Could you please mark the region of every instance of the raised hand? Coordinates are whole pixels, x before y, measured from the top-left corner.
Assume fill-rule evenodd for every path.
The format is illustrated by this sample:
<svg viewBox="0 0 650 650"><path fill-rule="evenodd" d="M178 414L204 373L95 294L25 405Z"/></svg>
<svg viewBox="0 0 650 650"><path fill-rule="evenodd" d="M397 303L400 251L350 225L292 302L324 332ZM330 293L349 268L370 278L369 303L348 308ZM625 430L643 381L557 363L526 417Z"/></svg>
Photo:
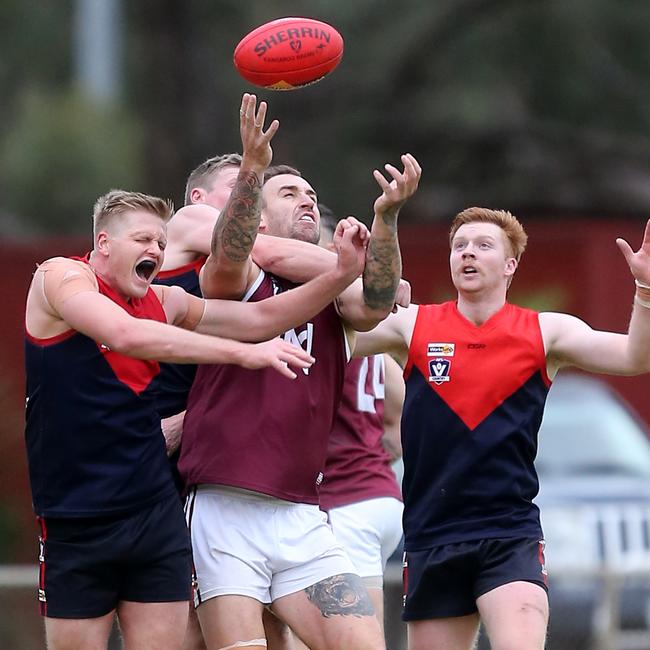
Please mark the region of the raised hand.
<svg viewBox="0 0 650 650"><path fill-rule="evenodd" d="M366 226L353 217L349 217L340 220L336 227L333 237L333 244L338 257L337 267L345 274L350 276L350 282L360 275L363 271L365 264L366 254L366 250L370 235Z"/></svg>
<svg viewBox="0 0 650 650"><path fill-rule="evenodd" d="M414 194L417 189L421 175L421 168L415 157L410 154L405 154L400 157L404 167L404 172L400 171L392 165L387 164L383 167L392 179L388 181L380 171L374 170L372 174L383 192L374 203L374 211L376 215L395 218L403 204Z"/></svg>
<svg viewBox="0 0 650 650"><path fill-rule="evenodd" d="M272 367L286 377L294 380L297 375L290 369L289 365L299 368L308 368L314 363L315 359L301 348L278 338L252 345L247 345L240 363L244 367L250 369L257 369L267 367Z"/></svg>
<svg viewBox="0 0 650 650"><path fill-rule="evenodd" d="M270 165L273 153L270 142L279 128L279 120L273 120L266 131L264 131L264 123L266 118L267 108L266 102L262 101L256 111L257 98L254 94L245 93L242 98L240 110L240 131L243 148L243 161L242 166L262 173Z"/></svg>
<svg viewBox="0 0 650 650"><path fill-rule="evenodd" d="M646 225L643 241L639 250L635 252L627 241L621 238L616 239L616 243L623 254L635 279L644 284L650 286L650 219Z"/></svg>

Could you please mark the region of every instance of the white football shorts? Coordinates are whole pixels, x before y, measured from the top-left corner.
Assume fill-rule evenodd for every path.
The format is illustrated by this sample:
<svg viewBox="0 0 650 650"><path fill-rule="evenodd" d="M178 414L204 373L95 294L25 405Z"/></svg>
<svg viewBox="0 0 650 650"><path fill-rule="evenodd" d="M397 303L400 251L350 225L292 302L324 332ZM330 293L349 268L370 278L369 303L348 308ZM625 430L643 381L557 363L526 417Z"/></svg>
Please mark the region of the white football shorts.
<svg viewBox="0 0 650 650"><path fill-rule="evenodd" d="M379 497L335 508L329 511L329 520L336 537L347 553L360 576L365 578L382 576L388 559L398 546L402 535L402 519L403 503L394 497Z"/></svg>
<svg viewBox="0 0 650 650"><path fill-rule="evenodd" d="M344 573L356 573L352 563L335 537L324 513L315 505L295 503L240 489L221 486L203 485L192 491L186 501L186 516L191 535L196 578L195 605L220 595L241 595L251 597L266 605L279 598L302 590L332 576Z"/></svg>

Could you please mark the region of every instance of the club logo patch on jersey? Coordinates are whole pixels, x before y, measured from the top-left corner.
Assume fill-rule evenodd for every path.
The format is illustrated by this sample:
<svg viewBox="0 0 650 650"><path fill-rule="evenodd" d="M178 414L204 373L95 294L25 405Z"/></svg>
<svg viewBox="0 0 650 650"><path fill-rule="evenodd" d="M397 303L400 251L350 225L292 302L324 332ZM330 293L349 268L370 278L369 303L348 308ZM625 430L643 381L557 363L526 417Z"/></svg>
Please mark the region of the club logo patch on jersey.
<svg viewBox="0 0 650 650"><path fill-rule="evenodd" d="M429 381L439 385L450 380L449 374L450 370L451 362L449 359L442 358L430 359L428 363L429 373Z"/></svg>
<svg viewBox="0 0 650 650"><path fill-rule="evenodd" d="M314 327L313 323L309 322L305 324L305 329L297 333L296 328L286 331L283 338L287 342L302 348L304 350L311 355L312 351L314 335ZM302 370L305 375L309 375L309 368L302 368Z"/></svg>
<svg viewBox="0 0 650 650"><path fill-rule="evenodd" d="M455 348L455 343L427 343L427 357L445 357L454 356Z"/></svg>

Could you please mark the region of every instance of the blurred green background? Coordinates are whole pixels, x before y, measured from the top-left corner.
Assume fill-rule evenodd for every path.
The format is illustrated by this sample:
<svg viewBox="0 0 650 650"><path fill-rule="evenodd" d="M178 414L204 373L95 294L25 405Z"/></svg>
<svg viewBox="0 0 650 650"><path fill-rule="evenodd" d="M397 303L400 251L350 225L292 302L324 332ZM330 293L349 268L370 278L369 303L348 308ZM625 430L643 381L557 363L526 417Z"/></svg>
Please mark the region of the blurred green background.
<svg viewBox="0 0 650 650"><path fill-rule="evenodd" d="M241 92L255 90L238 76L232 64L233 49L245 32L270 19L291 15L315 17L333 24L346 41L343 61L333 74L318 84L293 92L256 91L270 103L270 114L281 119L281 129L274 141L275 161L298 165L337 214L354 214L367 220L376 190L370 171L410 150L424 167L421 190L405 211L405 221L445 218L470 204L505 206L521 215L620 215L636 217L650 213L650 41L650 3L644 0L411 0L397 4L386 0L317 0L244 3L239 0L60 0L1 0L0 11L0 236L15 237L38 233L88 233L90 208L95 197L113 187L131 188L171 197L180 205L186 173L209 155L239 149L237 113Z"/></svg>

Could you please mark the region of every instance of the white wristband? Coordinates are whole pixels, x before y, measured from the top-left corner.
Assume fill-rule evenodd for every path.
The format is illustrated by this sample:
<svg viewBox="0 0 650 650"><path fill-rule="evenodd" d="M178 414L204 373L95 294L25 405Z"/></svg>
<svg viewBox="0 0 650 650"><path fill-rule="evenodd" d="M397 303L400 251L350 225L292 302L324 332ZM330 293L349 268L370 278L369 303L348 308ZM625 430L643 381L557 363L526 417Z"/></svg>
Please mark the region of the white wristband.
<svg viewBox="0 0 650 650"><path fill-rule="evenodd" d="M643 282L635 278L635 283L636 287L644 289L650 290L650 285Z"/></svg>

